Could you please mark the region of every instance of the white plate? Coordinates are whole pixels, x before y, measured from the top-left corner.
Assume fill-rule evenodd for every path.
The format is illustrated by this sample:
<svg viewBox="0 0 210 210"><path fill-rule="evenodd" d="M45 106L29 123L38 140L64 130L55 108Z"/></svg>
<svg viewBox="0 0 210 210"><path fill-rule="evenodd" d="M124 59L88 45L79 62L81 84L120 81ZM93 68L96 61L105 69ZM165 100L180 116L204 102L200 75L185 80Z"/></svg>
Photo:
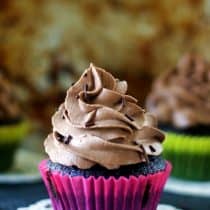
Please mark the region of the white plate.
<svg viewBox="0 0 210 210"><path fill-rule="evenodd" d="M182 195L187 195L199 197L210 197L210 182L198 182L182 180L174 178L169 178L169 179L167 182L164 190L167 192L170 192Z"/></svg>
<svg viewBox="0 0 210 210"><path fill-rule="evenodd" d="M8 171L4 173L0 173L0 183L7 184L25 183L29 183L39 181L41 177L40 176L38 169L38 164L43 158L44 160L44 156L40 154L24 149L19 149L16 154L15 161L11 169Z"/></svg>
<svg viewBox="0 0 210 210"><path fill-rule="evenodd" d="M53 210L51 204L50 200L49 199L46 199L42 200L36 203L31 205L28 207L23 207L16 209L19 210ZM158 206L157 210L180 210L182 209L178 209L172 206L161 204L159 205Z"/></svg>

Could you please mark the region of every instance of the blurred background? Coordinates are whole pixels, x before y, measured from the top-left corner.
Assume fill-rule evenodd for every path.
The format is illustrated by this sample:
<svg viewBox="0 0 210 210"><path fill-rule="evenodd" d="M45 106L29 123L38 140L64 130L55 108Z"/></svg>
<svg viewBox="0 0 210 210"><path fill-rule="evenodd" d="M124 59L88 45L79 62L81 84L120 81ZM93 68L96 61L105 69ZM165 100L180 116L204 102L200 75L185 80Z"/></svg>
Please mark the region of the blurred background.
<svg viewBox="0 0 210 210"><path fill-rule="evenodd" d="M54 110L63 99L62 91L66 89L91 62L113 72L115 76L128 80L130 92L139 98L142 106L153 79L168 68L175 65L177 61L185 52L192 51L197 52L210 59L209 46L210 36L210 2L206 0L182 0L170 1L162 0L161 3L154 0L103 0L99 2L94 0L78 1L62 0L58 1L54 0L1 0L0 5L0 69L15 86L20 102L27 115L34 119L44 123L42 128L49 129L50 117ZM45 102L47 97L49 103Z"/></svg>
<svg viewBox="0 0 210 210"><path fill-rule="evenodd" d="M51 130L51 117L59 105L64 99L66 90L92 62L99 66L112 72L116 77L128 81L129 87L129 93L137 97L141 106L145 108L145 99L149 92L153 81L156 77L176 64L178 59L186 52L197 52L210 61L210 0L159 0L87 0L83 1L63 0L0 0L0 73L2 77L0 88L0 125L16 124L24 119L27 123L27 135L24 135L24 140L21 144L22 152L20 157L14 156L22 163L16 162L17 166L5 174L16 173L22 173L22 165L26 166L27 156L32 158L35 166L40 158L42 159L44 153L42 145L45 137ZM5 112L5 107L10 105L13 107ZM15 113L10 113L17 105L18 107ZM30 173L36 173L36 168ZM8 88L6 92L4 82ZM31 167L29 163L27 170ZM9 93L11 97L7 98ZM15 106L13 103L15 97ZM27 173L25 168L24 173Z"/></svg>

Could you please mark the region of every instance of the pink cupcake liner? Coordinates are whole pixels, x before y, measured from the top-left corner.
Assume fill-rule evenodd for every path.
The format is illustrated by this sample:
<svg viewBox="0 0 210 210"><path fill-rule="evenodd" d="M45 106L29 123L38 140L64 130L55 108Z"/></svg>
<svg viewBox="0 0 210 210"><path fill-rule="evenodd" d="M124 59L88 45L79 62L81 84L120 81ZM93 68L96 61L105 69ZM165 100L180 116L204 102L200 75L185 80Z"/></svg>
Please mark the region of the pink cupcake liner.
<svg viewBox="0 0 210 210"><path fill-rule="evenodd" d="M118 178L110 177L107 179L103 177L95 178L93 177L85 178L81 176L72 177L61 173L57 171L51 171L47 166L47 160L43 160L39 166L40 171L55 210L156 210L165 183L171 172L171 166L168 162L164 171L159 172L145 176L141 175L139 177L131 176L129 178L123 177Z"/></svg>

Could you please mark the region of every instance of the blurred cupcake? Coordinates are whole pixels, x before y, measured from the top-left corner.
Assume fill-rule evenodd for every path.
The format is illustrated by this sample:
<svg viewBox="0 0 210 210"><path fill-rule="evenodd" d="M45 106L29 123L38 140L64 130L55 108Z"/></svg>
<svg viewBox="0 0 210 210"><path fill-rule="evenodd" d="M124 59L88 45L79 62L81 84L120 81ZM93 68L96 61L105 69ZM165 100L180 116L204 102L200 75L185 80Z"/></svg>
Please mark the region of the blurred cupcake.
<svg viewBox="0 0 210 210"><path fill-rule="evenodd" d="M102 69L91 64L89 68L84 72L78 82L71 87L67 92L66 98L52 118L53 131L46 139L44 145L50 159L41 161L39 168L53 204L55 210L83 209L100 210L106 209L113 210L126 210L141 209L156 210L164 185L170 173L171 168L170 164L161 157L164 136L162 132L156 128L156 121L154 117L140 108L137 104L137 100L130 95L126 95L127 89L127 83L114 78L111 74Z"/></svg>
<svg viewBox="0 0 210 210"><path fill-rule="evenodd" d="M27 124L23 118L16 100L14 90L12 86L9 82L3 75L1 71L0 72L0 159L4 161L0 161L0 171L4 171L8 169L9 169L12 164L14 157L15 152L21 141L27 132L28 128Z"/></svg>
<svg viewBox="0 0 210 210"><path fill-rule="evenodd" d="M210 172L208 164L210 160L210 119L209 115L210 111L210 64L201 57L195 54L187 54L178 62L177 66L161 76L155 81L153 88L147 99L147 109L157 116L161 128L167 132L167 140L164 144L164 153L165 157L172 161L173 167L173 175L180 178L194 180L210 180Z"/></svg>

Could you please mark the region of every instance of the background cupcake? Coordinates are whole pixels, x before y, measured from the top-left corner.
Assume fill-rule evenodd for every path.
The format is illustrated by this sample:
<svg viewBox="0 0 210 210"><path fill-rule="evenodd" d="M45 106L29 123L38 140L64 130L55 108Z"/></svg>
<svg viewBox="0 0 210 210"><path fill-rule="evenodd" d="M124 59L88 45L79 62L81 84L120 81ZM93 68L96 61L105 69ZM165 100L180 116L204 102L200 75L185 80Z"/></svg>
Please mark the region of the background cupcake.
<svg viewBox="0 0 210 210"><path fill-rule="evenodd" d="M3 75L1 71L0 72L0 160L1 158L0 165L0 171L3 171L8 169L11 165L13 161L14 155L15 152L21 141L25 135L28 129L27 123L26 123L21 114L21 112L15 97L15 93L14 90L9 82Z"/></svg>
<svg viewBox="0 0 210 210"><path fill-rule="evenodd" d="M147 100L147 109L156 115L160 123L160 127L167 131L167 140L164 145L165 147L164 153L167 158L173 162L173 175L181 178L195 180L210 180L210 172L208 169L208 163L210 159L210 119L209 115L210 111L210 64L197 54L188 54L181 58L176 67L172 69L158 78L155 82L152 90Z"/></svg>
<svg viewBox="0 0 210 210"><path fill-rule="evenodd" d="M84 72L79 81L68 90L65 101L52 118L53 128L53 132L49 135L45 141L45 149L51 160L44 160L40 165L40 170L54 207L56 209L94 209L101 210L105 209L114 210L125 210L142 209L155 210L157 206L163 187L170 172L171 168L170 164L161 157L162 149L161 143L164 139L163 133L156 128L156 121L154 117L140 108L137 104L137 100L130 95L126 95L127 89L127 83L124 81L120 81L104 70L92 65Z"/></svg>

